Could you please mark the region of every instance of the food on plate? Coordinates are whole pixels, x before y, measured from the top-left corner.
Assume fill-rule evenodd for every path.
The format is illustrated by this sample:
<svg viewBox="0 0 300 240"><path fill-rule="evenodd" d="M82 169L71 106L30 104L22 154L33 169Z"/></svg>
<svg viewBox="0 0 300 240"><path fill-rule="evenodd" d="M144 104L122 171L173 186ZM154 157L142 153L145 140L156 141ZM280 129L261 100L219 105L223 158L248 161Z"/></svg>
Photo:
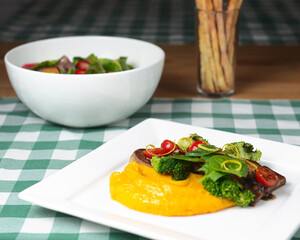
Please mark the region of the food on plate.
<svg viewBox="0 0 300 240"><path fill-rule="evenodd" d="M226 144L221 148L214 146L197 134L192 134L188 137L183 137L177 143L165 139L158 148L150 144L144 148L135 150L130 159L130 163L126 166L123 172L114 172L110 178L110 192L113 199L132 209L149 213L168 216L184 216L214 212L237 205L243 207L256 205L259 200L266 200L275 198L272 192L286 183L285 177L269 168L258 163L263 152L254 149L253 145L242 141Z"/></svg>
<svg viewBox="0 0 300 240"><path fill-rule="evenodd" d="M51 60L45 61L38 63L28 63L23 65L22 67L28 69L36 71L51 73L70 74L88 74L105 73L118 72L133 69L133 67L127 63L127 57L121 57L118 59L99 58L93 54L90 54L87 58L78 57L74 57L72 63L67 56L63 56L57 60Z"/></svg>

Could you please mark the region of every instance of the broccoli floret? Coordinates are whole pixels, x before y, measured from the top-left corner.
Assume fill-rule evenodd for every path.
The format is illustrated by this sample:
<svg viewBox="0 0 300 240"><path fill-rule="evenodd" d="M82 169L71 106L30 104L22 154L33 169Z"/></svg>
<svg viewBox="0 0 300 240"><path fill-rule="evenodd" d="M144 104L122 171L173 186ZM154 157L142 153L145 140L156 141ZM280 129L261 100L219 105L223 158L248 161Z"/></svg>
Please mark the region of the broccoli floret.
<svg viewBox="0 0 300 240"><path fill-rule="evenodd" d="M189 138L193 140L194 141L201 141L206 143L209 144L207 140L195 133L194 134L190 134Z"/></svg>
<svg viewBox="0 0 300 240"><path fill-rule="evenodd" d="M227 178L228 177L225 177L221 178L216 181L214 181L209 178L207 178L202 182L204 189L211 193L210 194L220 198L223 197L233 201L239 206L244 207L248 206L254 199L254 194L249 190L243 190L241 185L232 180Z"/></svg>
<svg viewBox="0 0 300 240"><path fill-rule="evenodd" d="M162 174L166 174L171 175L173 176L173 180L177 181L181 180L185 180L188 176L190 171L191 171L191 162L175 159L171 157L165 157L159 158L161 157L154 156L151 160L151 164L155 171Z"/></svg>
<svg viewBox="0 0 300 240"><path fill-rule="evenodd" d="M220 198L222 197L222 194L220 184L219 185L218 181L214 181L209 178L206 178L206 179L202 181L202 182L204 189L206 189L210 194Z"/></svg>
<svg viewBox="0 0 300 240"><path fill-rule="evenodd" d="M245 207L249 205L254 199L255 195L249 190L245 190L245 191L240 192L235 199L232 200L239 206Z"/></svg>
<svg viewBox="0 0 300 240"><path fill-rule="evenodd" d="M237 155L237 153L235 147L236 147L239 153L239 157L242 158L249 159L247 160L259 161L261 157L262 153L260 150L255 150L254 152L254 148L252 144L241 141L242 142L236 142L226 145L224 152L230 156L232 157L236 157Z"/></svg>

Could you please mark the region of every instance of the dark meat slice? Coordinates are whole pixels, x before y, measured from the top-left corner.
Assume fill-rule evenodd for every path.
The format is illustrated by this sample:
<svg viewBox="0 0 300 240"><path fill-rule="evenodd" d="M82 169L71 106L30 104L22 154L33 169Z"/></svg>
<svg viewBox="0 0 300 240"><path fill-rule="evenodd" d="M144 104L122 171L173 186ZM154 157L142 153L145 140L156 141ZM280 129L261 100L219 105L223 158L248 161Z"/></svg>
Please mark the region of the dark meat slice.
<svg viewBox="0 0 300 240"><path fill-rule="evenodd" d="M204 162L192 162L192 167L191 172L197 174L204 175L205 173L203 171L199 171L199 170L204 164Z"/></svg>
<svg viewBox="0 0 300 240"><path fill-rule="evenodd" d="M146 165L152 168L150 159L145 157L143 153L146 150L144 149L138 149L136 150L132 153L132 154L130 158L130 161L137 161L135 162L140 163Z"/></svg>
<svg viewBox="0 0 300 240"><path fill-rule="evenodd" d="M69 69L75 70L75 67L73 63L69 60L67 56L62 56L64 57L61 57L55 65L57 69L59 69L60 72L64 73L68 73Z"/></svg>
<svg viewBox="0 0 300 240"><path fill-rule="evenodd" d="M256 180L255 175L255 170L256 168L252 165L256 165L258 167L262 166L257 162L249 160L246 161L249 171L247 177L243 178L241 178L235 175L230 175L230 178L235 181L241 184L242 185L244 190L245 190L249 189L255 196L254 201L249 205L254 206L255 206L258 201L265 198L269 198L274 190L275 190L282 186L286 184L286 178L280 174L265 166L264 166L272 171L277 175L278 179L278 181L272 186L268 187L264 187Z"/></svg>

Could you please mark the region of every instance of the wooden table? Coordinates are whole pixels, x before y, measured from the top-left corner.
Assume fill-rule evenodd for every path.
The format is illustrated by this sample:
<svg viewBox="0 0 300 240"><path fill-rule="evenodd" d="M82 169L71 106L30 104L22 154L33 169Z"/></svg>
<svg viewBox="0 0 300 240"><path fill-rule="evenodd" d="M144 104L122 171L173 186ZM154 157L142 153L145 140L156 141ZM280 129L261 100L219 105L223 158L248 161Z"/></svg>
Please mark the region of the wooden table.
<svg viewBox="0 0 300 240"><path fill-rule="evenodd" d="M238 54L236 84L236 93L230 98L249 99L300 99L300 46L240 46L238 50ZM193 43L188 45L159 45L166 51L166 59L165 66L161 81L153 97L172 98L202 98L196 91L197 79L196 47ZM11 86L5 68L3 59L6 52L21 43L16 43L0 42L0 97L17 97Z"/></svg>

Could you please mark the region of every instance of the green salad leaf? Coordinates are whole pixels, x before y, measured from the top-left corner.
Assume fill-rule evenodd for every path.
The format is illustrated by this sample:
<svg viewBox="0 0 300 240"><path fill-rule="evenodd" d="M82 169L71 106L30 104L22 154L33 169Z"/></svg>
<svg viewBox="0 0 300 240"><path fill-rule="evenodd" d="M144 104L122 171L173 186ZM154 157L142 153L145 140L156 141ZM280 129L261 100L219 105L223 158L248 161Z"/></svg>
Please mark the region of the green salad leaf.
<svg viewBox="0 0 300 240"><path fill-rule="evenodd" d="M192 157L185 155L173 155L168 157L171 158L181 160L192 162L205 162L202 158L196 157Z"/></svg>
<svg viewBox="0 0 300 240"><path fill-rule="evenodd" d="M187 152L186 155L189 156L198 157L202 157L204 159L209 158L215 154L213 153L222 153L222 151L221 150L211 151L206 150L201 148L197 148L195 151ZM205 145L205 148L213 150L216 149L216 146L212 145Z"/></svg>
<svg viewBox="0 0 300 240"><path fill-rule="evenodd" d="M105 71L102 65L99 61L95 61L97 62L90 63L90 64L86 72L84 73L87 74L92 74L101 73L105 73Z"/></svg>
<svg viewBox="0 0 300 240"><path fill-rule="evenodd" d="M202 181L206 178L210 178L215 181L219 178L225 175L232 174L236 175L240 177L246 177L248 173L248 169L247 165L244 161L237 159L232 158L224 155L215 155L210 157L207 159L205 164L198 170L201 171L205 171L205 176L200 180Z"/></svg>
<svg viewBox="0 0 300 240"><path fill-rule="evenodd" d="M120 64L123 71L132 69L132 67L131 66L127 64L127 57L120 57L118 60L118 61Z"/></svg>
<svg viewBox="0 0 300 240"><path fill-rule="evenodd" d="M122 68L120 64L117 60L115 60L104 58L100 58L99 60L103 66L103 67L105 70L105 72L117 72L122 71Z"/></svg>
<svg viewBox="0 0 300 240"><path fill-rule="evenodd" d="M30 69L33 70L37 70L43 68L47 68L54 67L58 60L47 60L49 61L44 61L40 63L36 63L34 67Z"/></svg>

